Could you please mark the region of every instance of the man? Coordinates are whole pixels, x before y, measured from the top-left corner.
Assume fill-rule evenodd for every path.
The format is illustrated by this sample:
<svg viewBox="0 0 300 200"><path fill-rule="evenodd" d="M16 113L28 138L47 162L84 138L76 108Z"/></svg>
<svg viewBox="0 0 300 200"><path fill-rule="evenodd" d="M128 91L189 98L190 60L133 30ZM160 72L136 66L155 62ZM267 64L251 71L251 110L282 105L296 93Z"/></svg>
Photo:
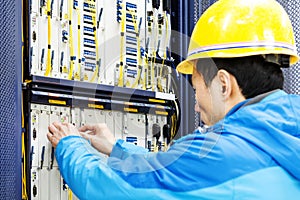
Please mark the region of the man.
<svg viewBox="0 0 300 200"><path fill-rule="evenodd" d="M197 131L174 142L167 152L149 153L144 149L127 143L121 140L116 141L105 124L83 126L78 130L70 124L53 123L49 128L48 139L56 149L56 156L60 170L66 182L80 199L238 199L298 199L300 195L300 96L289 95L282 91L283 77L280 67L288 67L298 60L291 23L283 8L275 0L219 0L202 15L196 26L192 35L187 59L176 68L179 72L192 75L192 81L196 94L196 102L195 109L201 113L201 118L208 127L203 133ZM97 151L108 154L107 160L101 157Z"/></svg>

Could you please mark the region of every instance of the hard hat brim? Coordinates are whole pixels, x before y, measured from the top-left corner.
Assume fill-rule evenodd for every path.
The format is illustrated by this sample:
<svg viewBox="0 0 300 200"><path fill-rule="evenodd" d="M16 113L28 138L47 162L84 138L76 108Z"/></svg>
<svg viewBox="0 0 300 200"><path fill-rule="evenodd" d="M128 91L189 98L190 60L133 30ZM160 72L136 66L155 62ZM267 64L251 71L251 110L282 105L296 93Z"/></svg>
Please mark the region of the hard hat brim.
<svg viewBox="0 0 300 200"><path fill-rule="evenodd" d="M194 63L193 65L192 61L189 60L185 60L183 61L177 65L176 69L179 73L186 74L191 74L193 73Z"/></svg>
<svg viewBox="0 0 300 200"><path fill-rule="evenodd" d="M196 60L201 58L205 58L205 56L201 55L197 55L195 56L191 56L189 57L185 60L181 62L177 65L176 69L179 73L186 74L193 74L194 64L193 60ZM278 52L278 54L282 54L289 55L290 57L290 65L296 64L299 60L299 56L293 52L289 52L289 54L284 52ZM240 54L239 56L244 57L256 55L262 55L264 54L263 50L261 53L257 52L254 53L248 52L244 54ZM224 56L224 52L223 55L223 56L216 57L221 58L232 58L237 57L236 54L228 54ZM199 58L196 57L198 56ZM210 56L213 57L215 56Z"/></svg>

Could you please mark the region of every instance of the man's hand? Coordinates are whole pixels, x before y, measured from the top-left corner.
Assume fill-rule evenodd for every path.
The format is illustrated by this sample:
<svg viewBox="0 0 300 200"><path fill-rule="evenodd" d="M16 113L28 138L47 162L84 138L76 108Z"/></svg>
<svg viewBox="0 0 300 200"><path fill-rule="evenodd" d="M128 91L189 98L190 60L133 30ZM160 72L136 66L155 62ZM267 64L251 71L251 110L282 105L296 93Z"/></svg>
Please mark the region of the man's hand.
<svg viewBox="0 0 300 200"><path fill-rule="evenodd" d="M76 127L71 124L67 123L53 122L48 128L49 132L47 133L47 137L50 142L54 148L56 147L60 140L64 137L71 135L80 135Z"/></svg>
<svg viewBox="0 0 300 200"><path fill-rule="evenodd" d="M102 123L101 124L91 125L86 125L78 129L81 133L80 132L81 136L90 141L91 145L100 152L106 154L106 155L110 155L111 152L114 145L116 141L113 135L109 129L108 128L106 124Z"/></svg>

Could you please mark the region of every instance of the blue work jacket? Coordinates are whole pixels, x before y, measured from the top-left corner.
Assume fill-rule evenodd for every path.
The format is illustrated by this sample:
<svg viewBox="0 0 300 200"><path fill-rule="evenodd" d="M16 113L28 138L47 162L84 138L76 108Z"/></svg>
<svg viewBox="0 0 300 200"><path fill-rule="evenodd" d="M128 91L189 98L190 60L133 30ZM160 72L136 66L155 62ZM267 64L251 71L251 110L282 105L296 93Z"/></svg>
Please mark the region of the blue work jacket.
<svg viewBox="0 0 300 200"><path fill-rule="evenodd" d="M193 133L181 138L173 143L167 152L149 153L146 149L118 140L113 148L111 155L107 158L100 154L85 140L78 136L69 136L62 139L57 146L55 153L62 176L73 191L79 198L92 200L99 199L220 199L300 199L300 97L296 95L288 95L280 89L267 95L257 97L253 99L249 99L235 106L221 121L201 132L197 130Z"/></svg>

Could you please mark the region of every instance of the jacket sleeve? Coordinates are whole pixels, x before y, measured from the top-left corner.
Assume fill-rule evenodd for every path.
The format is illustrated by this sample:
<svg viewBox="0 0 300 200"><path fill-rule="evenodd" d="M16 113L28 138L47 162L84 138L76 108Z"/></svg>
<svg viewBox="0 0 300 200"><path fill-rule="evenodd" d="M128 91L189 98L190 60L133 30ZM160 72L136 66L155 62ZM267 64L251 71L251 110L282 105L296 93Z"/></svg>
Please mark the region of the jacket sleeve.
<svg viewBox="0 0 300 200"><path fill-rule="evenodd" d="M84 139L78 136L68 136L61 139L56 148L55 154L59 167L62 176L68 185L79 199L102 199L102 197L108 197L121 196L125 198L123 199L128 199L130 194L128 192L129 185L116 174L107 164L107 156L100 153L95 149ZM112 193L112 187L115 190Z"/></svg>
<svg viewBox="0 0 300 200"><path fill-rule="evenodd" d="M125 159L131 155L134 154L144 154L148 153L148 150L140 146L135 145L131 143L128 143L123 140L117 140L116 144L114 146L110 155L110 157L115 157L121 159Z"/></svg>
<svg viewBox="0 0 300 200"><path fill-rule="evenodd" d="M237 149L241 155L256 155L251 149L236 148L240 142L225 141L215 134L205 134L210 137L192 134L182 138L174 143L167 152L148 153L121 140L116 143L110 157L106 157L98 152L84 139L78 136L69 136L62 139L57 146L56 151L56 156L60 171L63 177L74 193L81 199L100 199L104 197L107 199L136 199L156 196L157 198L163 193L169 195L162 199L178 197L179 194L185 195L190 191L196 191L205 188L211 187L253 170L260 168L262 166L249 166L240 161L244 157L236 156ZM234 166L239 170L230 170ZM230 146L230 151L225 152ZM223 145L215 145L219 143Z"/></svg>
<svg viewBox="0 0 300 200"><path fill-rule="evenodd" d="M113 150L111 157L105 157L96 150L84 139L78 136L69 136L62 139L57 145L55 154L61 174L74 193L81 199L97 199L104 197L110 199L115 198L130 199L133 195L130 191L137 190L142 197L151 189L163 189L176 192L181 192L194 187L199 187L199 179L205 180L208 175L202 177L197 174L199 171L202 175L205 170L198 170L202 167L207 168L207 163L203 162L203 166L200 166L197 160L190 151L193 146L188 142L175 143L167 152L149 153L145 150L141 153L140 149L122 141L118 141ZM136 191L134 198L139 194ZM195 156L198 156L198 152L195 152ZM190 167L186 168L188 162Z"/></svg>
<svg viewBox="0 0 300 200"><path fill-rule="evenodd" d="M149 188L158 189L176 190L181 183L187 180L181 174L191 175L183 163L176 167L181 156L188 149L184 149L170 148L169 152L153 153L147 153L147 150L143 150L139 147L136 147L121 140L117 142L113 149L112 155L108 158L101 154L96 150L84 139L78 136L69 136L60 140L56 148L55 154L61 174L74 193L81 199L97 199L104 197L109 199L116 198L128 199L132 198L132 190L137 188L143 198ZM134 198L138 195L136 192ZM188 160L183 161L188 163ZM113 187L113 192L111 192Z"/></svg>

